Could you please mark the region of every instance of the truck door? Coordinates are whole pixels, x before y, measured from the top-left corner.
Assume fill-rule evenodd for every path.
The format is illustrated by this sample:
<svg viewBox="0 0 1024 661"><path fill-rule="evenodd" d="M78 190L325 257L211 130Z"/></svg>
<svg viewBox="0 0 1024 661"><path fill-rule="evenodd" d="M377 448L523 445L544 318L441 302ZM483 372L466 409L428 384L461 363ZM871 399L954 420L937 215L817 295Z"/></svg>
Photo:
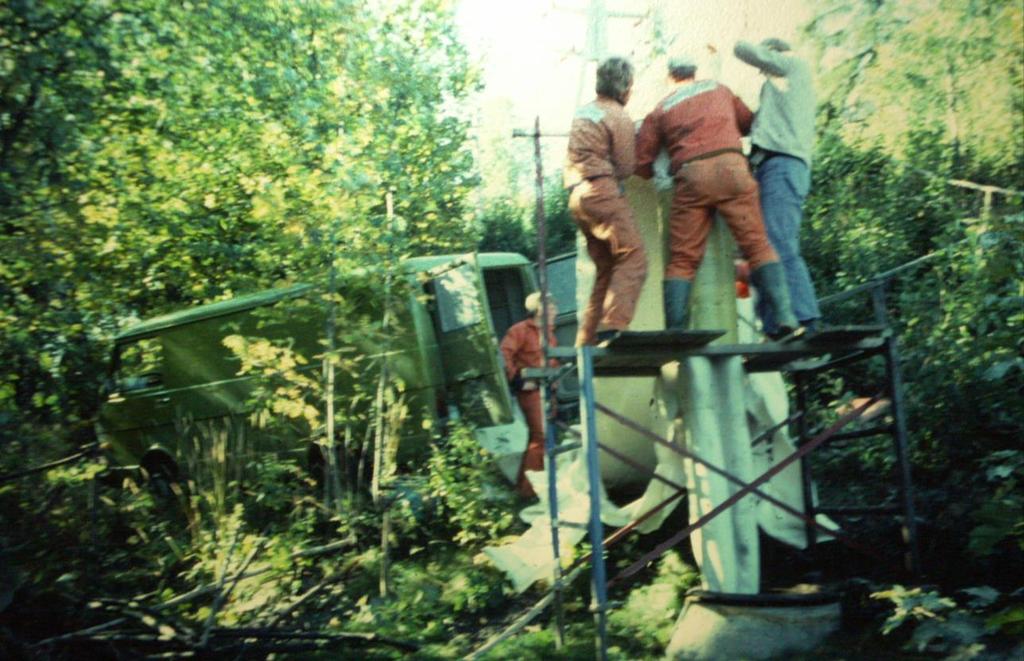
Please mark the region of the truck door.
<svg viewBox="0 0 1024 661"><path fill-rule="evenodd" d="M114 350L112 376L107 399L99 411L99 424L106 440L112 441L115 455L120 462L126 464L137 463L149 446L168 443L174 438L173 409L166 387L162 340L158 337L144 337L120 343Z"/></svg>
<svg viewBox="0 0 1024 661"><path fill-rule="evenodd" d="M467 254L451 262L432 269L427 273L428 283L427 289L433 296L439 349L449 404L454 404L462 417L478 427L491 427L509 424L513 421L512 404L500 355L499 340L495 335L487 303L484 282L474 254Z"/></svg>

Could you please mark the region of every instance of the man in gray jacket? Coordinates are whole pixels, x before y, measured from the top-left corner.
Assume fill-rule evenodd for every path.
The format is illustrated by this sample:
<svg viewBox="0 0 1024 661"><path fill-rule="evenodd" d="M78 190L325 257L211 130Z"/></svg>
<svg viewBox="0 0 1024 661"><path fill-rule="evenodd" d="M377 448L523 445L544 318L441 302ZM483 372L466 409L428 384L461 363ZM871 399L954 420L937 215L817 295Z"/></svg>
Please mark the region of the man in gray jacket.
<svg viewBox="0 0 1024 661"><path fill-rule="evenodd" d="M810 170L815 128L815 99L810 69L806 62L792 53L789 44L773 37L757 44L741 41L735 45L734 53L742 61L760 69L767 77L761 89L759 106L750 133L752 147L751 160L760 189L760 199L767 233L784 266L793 311L800 323L811 331L817 327L820 313L814 287L806 264L801 254L799 237L803 204L810 187ZM760 295L757 310L768 336L779 334L778 326L764 297Z"/></svg>

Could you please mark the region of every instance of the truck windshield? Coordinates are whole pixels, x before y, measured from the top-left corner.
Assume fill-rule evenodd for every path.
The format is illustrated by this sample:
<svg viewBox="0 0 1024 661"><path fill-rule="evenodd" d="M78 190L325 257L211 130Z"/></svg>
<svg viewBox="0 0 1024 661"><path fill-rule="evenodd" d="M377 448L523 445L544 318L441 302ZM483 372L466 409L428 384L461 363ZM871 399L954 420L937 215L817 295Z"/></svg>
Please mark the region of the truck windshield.
<svg viewBox="0 0 1024 661"><path fill-rule="evenodd" d="M122 392L152 387L161 385L163 380L162 369L162 345L158 337L142 339L120 345L115 356L115 389Z"/></svg>
<svg viewBox="0 0 1024 661"><path fill-rule="evenodd" d="M482 320L480 301L480 294L472 265L466 264L447 271L435 279L435 291L441 331L445 333L475 325Z"/></svg>

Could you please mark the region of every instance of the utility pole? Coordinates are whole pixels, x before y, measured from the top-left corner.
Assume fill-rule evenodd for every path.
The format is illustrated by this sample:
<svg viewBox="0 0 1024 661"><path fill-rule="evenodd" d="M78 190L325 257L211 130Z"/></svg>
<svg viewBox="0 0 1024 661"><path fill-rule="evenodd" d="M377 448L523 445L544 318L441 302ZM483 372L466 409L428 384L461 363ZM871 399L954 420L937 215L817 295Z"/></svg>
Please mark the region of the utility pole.
<svg viewBox="0 0 1024 661"><path fill-rule="evenodd" d="M582 59L575 105L579 106L582 102L583 88L586 78L587 68L590 63L595 64L608 57L608 19L630 19L634 20L646 18L650 12L636 13L613 11L609 11L606 6L605 0L590 0L586 9L578 8L560 7L556 2L553 6L557 10L577 13L586 15L587 27L585 46L582 55Z"/></svg>
<svg viewBox="0 0 1024 661"><path fill-rule="evenodd" d="M640 14L608 11L604 0L590 0L586 9L561 7L553 3L553 9L585 14L587 21L586 41L578 83L576 106L581 105L583 90L588 65L592 62L596 64L608 56L608 20L615 18L641 19L647 16L647 12ZM536 218L539 241L539 275L543 307L541 340L545 358L544 365L547 366L547 305L548 287L546 268L546 221L544 207L543 174L540 141L542 137L566 137L564 133L541 133L540 120L537 116L532 133L519 129L513 131L513 137L532 138L534 143L536 199ZM552 540L555 566L553 592L556 620L556 647L560 649L564 644L564 619L562 603L563 582L559 549L557 488L556 490L555 443L553 428L549 422L546 429L545 445L549 488L549 512L552 524ZM596 538L597 550L593 557L594 575L592 608L597 629L596 644L597 658L603 661L607 658L607 601L605 592L604 563L600 533ZM578 237L577 254L586 254Z"/></svg>

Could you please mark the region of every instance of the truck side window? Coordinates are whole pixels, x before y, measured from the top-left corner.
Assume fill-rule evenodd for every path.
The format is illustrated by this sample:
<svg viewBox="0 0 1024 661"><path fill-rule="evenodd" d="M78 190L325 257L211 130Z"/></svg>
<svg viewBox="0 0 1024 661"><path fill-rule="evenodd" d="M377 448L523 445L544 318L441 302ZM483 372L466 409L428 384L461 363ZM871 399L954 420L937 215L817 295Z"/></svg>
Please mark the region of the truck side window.
<svg viewBox="0 0 1024 661"><path fill-rule="evenodd" d="M471 265L463 265L443 273L435 279L435 291L439 320L442 332L449 332L478 324L483 319L480 307L480 296L474 270Z"/></svg>
<svg viewBox="0 0 1024 661"><path fill-rule="evenodd" d="M120 345L117 349L115 379L115 386L116 390L123 392L148 388L161 385L163 381L162 368L162 345L159 338L144 338L133 342Z"/></svg>
<svg viewBox="0 0 1024 661"><path fill-rule="evenodd" d="M550 294L556 303L560 315L577 311L576 288L576 260L574 256L550 260L547 264L547 275Z"/></svg>
<svg viewBox="0 0 1024 661"><path fill-rule="evenodd" d="M484 274L489 306L496 336L500 340L511 325L524 319L528 316L525 310L523 302L525 296L523 284L522 266L513 268L493 268L485 270Z"/></svg>

